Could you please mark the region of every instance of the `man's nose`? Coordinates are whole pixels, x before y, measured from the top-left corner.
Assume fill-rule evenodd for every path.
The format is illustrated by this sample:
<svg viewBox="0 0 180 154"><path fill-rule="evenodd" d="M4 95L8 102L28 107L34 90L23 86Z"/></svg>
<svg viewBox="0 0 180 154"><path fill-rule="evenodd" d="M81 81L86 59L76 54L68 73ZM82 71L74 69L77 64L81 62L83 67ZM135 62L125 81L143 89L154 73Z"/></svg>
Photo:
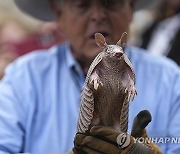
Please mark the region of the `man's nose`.
<svg viewBox="0 0 180 154"><path fill-rule="evenodd" d="M94 5L93 7L92 5L91 12L91 16L90 16L93 21L99 21L107 19L106 18L106 9L102 6L98 5Z"/></svg>

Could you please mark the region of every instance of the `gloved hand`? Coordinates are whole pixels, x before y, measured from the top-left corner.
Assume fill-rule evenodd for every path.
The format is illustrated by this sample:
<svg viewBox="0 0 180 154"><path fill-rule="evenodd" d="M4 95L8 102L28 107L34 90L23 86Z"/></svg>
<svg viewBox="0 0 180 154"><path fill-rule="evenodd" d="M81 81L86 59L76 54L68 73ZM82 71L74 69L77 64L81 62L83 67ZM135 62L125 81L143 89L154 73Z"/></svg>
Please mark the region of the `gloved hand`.
<svg viewBox="0 0 180 154"><path fill-rule="evenodd" d="M139 154L161 154L161 152L159 148L155 146L152 146L155 144L150 144L146 145L142 143L136 142L135 143L135 138L125 133L120 133L113 129L113 128L97 126L95 126L91 128L89 133L85 134L77 133L75 137L74 144L73 152L76 154L101 154L99 153L110 154L134 154L138 153ZM147 136L146 132L145 131L142 135Z"/></svg>

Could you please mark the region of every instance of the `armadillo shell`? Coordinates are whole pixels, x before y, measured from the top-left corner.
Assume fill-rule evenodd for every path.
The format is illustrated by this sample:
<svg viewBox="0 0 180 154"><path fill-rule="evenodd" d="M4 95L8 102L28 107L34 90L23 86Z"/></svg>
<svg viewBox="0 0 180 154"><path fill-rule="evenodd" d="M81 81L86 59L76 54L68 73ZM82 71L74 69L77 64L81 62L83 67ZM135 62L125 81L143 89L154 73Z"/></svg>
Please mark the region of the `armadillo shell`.
<svg viewBox="0 0 180 154"><path fill-rule="evenodd" d="M122 132L127 132L128 126L128 120L129 106L129 100L128 102L126 98L125 100L122 107L120 119L120 127Z"/></svg>
<svg viewBox="0 0 180 154"><path fill-rule="evenodd" d="M81 103L79 115L78 126L78 132L83 133L85 133L88 129L91 123L93 117L94 105L94 99L92 90L86 85L85 85L82 92L81 99Z"/></svg>

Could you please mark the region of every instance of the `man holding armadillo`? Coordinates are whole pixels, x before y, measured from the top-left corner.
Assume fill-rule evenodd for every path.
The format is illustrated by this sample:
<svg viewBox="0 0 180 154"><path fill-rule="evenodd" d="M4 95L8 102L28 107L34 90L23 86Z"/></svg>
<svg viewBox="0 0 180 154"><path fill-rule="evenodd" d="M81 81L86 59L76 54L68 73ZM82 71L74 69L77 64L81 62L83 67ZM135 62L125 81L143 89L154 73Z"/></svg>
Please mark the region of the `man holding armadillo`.
<svg viewBox="0 0 180 154"><path fill-rule="evenodd" d="M22 57L9 66L0 84L0 153L18 153L22 152L43 154L56 153L64 153L73 150L74 153L88 153L93 154L104 153L108 154L143 153L153 153L178 154L180 151L180 144L158 142L159 147L153 143L137 142L138 137L148 138L148 136L156 138L170 138L179 137L180 131L180 72L178 66L168 59L164 57L155 57L142 51L142 49L126 46L127 34L132 19L135 6L135 0L22 0L14 0L17 6L25 12L39 19L49 21L56 20L67 39L65 43L51 48L47 51L41 50ZM149 110L152 117L152 122L147 126L150 120L144 119L144 114L149 116L149 112L141 110Z"/></svg>

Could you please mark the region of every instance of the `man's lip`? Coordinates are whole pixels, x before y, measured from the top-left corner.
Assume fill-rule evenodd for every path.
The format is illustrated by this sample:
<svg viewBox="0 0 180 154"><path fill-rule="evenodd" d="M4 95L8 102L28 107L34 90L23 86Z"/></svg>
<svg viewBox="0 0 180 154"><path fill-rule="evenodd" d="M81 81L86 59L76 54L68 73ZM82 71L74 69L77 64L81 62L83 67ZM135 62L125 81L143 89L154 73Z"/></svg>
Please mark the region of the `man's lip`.
<svg viewBox="0 0 180 154"><path fill-rule="evenodd" d="M102 31L98 32L99 33L101 33L105 38L108 37L109 37L109 33L105 32L100 32ZM89 36L90 39L95 39L95 35L97 32L94 33Z"/></svg>

